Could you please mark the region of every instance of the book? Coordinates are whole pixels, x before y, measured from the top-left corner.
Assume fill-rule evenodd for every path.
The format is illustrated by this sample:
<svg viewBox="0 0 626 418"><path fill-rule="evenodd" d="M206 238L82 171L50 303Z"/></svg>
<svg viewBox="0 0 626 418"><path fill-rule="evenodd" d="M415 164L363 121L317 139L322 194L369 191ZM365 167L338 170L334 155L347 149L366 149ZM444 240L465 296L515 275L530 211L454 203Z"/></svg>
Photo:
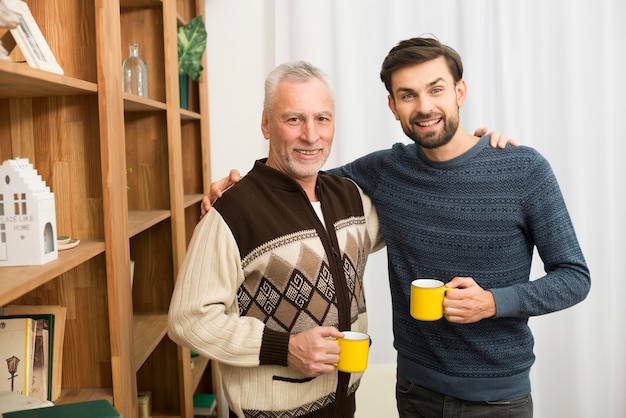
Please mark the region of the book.
<svg viewBox="0 0 626 418"><path fill-rule="evenodd" d="M17 315L15 316L0 316L0 321L7 319L24 319L29 318L34 321L33 327L34 329L32 358L29 387L27 392L18 392L31 397L46 400L50 400L50 384L51 374L50 376L49 352L51 345L48 329L52 320L52 315L35 315L31 316L25 315Z"/></svg>
<svg viewBox="0 0 626 418"><path fill-rule="evenodd" d="M55 401L61 396L63 346L67 308L57 305L9 305L0 309L0 315L4 316L23 317L29 317L37 319L47 319L48 323L47 332L48 332L47 361L47 400Z"/></svg>
<svg viewBox="0 0 626 418"><path fill-rule="evenodd" d="M119 413L107 400L95 400L76 403L59 405L48 407L24 410L3 413L3 418L94 418L122 418Z"/></svg>
<svg viewBox="0 0 626 418"><path fill-rule="evenodd" d="M33 317L35 321L35 337L33 359L32 381L29 396L32 397L45 400L50 400L51 396L50 392L52 375L51 370L52 364L50 360L52 343L52 334L50 334L49 329L54 318L53 315L42 315L46 318L41 318L41 316Z"/></svg>
<svg viewBox="0 0 626 418"><path fill-rule="evenodd" d="M24 395L29 395L31 385L35 336L35 321L30 318L5 318L0 320L0 359L5 360L7 364L0 364L0 390L6 390Z"/></svg>
<svg viewBox="0 0 626 418"><path fill-rule="evenodd" d="M20 410L39 408L53 406L53 403L47 400L43 400L9 391L0 391L0 416L5 413Z"/></svg>
<svg viewBox="0 0 626 418"><path fill-rule="evenodd" d="M50 390L51 380L51 374L50 351L52 347L51 335L49 330L53 321L53 315L16 315L14 316L0 316L0 320L4 319L19 318L31 318L34 322L34 327L35 331L33 344L32 363L31 377L30 386L27 394L31 397L46 400L50 400L51 396Z"/></svg>
<svg viewBox="0 0 626 418"><path fill-rule="evenodd" d="M210 417L215 416L216 412L217 402L215 394L209 394L197 393L193 395L193 400L194 416L203 416Z"/></svg>

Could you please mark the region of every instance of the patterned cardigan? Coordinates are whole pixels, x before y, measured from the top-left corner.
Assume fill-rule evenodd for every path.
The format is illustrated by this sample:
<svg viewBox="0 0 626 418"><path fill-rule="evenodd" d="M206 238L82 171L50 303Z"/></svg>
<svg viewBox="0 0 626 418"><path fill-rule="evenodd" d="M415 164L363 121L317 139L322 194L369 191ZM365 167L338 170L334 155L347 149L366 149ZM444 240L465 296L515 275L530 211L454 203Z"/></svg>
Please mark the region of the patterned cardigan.
<svg viewBox="0 0 626 418"><path fill-rule="evenodd" d="M320 172L316 186L325 222L321 222L303 190L293 179L267 166L260 159L241 181L224 194L197 226L176 283L169 314L169 335L176 342L219 362L223 383L230 409L241 417L282 417L303 416L328 417L351 416L354 412L354 394L362 375L336 372L309 379L287 366L289 336L315 326L333 326L341 330L368 330L363 282L363 274L368 254L384 245L379 229L377 215L369 200L352 181Z"/></svg>

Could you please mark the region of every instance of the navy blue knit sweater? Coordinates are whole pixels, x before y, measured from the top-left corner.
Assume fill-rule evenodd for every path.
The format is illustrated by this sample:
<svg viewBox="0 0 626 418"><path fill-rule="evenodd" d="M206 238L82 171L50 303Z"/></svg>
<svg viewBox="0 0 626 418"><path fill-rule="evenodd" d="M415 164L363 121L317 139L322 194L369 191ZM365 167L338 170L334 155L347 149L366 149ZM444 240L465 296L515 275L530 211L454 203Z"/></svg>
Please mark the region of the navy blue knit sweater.
<svg viewBox="0 0 626 418"><path fill-rule="evenodd" d="M429 161L417 145L396 144L391 149L373 153L331 172L351 178L370 196L376 206L388 253L388 266L393 308L394 345L398 353L398 371L401 376L414 383L438 392L472 401L502 400L530 393L529 370L534 361L532 334L527 324L529 316L546 314L572 306L585 298L590 288L590 276L557 181L548 162L535 150L524 146L495 149L489 146L487 136L471 149L457 158L443 162ZM444 319L433 322L419 322L409 314L410 282L418 277L432 277L447 282L456 276L471 277L482 287L491 291L495 297L497 316L469 325L453 324ZM531 260L535 246L544 264L546 276L530 281Z"/></svg>

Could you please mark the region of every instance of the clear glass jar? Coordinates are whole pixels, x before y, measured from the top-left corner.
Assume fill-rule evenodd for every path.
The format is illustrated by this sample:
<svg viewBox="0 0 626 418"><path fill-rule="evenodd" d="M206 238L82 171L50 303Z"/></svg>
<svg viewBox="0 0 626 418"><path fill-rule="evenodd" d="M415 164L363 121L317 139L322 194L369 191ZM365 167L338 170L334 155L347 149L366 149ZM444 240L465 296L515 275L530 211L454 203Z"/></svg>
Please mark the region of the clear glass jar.
<svg viewBox="0 0 626 418"><path fill-rule="evenodd" d="M128 44L129 50L129 56L124 60L122 65L123 69L123 91L143 97L148 97L148 67L145 61L139 54L139 44Z"/></svg>

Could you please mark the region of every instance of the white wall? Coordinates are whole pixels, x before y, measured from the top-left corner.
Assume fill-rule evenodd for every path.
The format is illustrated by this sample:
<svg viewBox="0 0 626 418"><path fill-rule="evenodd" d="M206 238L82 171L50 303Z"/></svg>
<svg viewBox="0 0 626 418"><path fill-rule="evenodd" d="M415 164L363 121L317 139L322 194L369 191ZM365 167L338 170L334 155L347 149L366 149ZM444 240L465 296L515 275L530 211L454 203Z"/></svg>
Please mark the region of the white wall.
<svg viewBox="0 0 626 418"><path fill-rule="evenodd" d="M267 142L263 137L260 130L264 80L266 75L274 66L272 53L268 54L265 13L266 13L265 1L233 0L206 0L207 52L207 73L209 77L210 126L211 142L211 171L213 180L227 176L230 169L237 168L244 174L251 168L254 160L267 155Z"/></svg>

